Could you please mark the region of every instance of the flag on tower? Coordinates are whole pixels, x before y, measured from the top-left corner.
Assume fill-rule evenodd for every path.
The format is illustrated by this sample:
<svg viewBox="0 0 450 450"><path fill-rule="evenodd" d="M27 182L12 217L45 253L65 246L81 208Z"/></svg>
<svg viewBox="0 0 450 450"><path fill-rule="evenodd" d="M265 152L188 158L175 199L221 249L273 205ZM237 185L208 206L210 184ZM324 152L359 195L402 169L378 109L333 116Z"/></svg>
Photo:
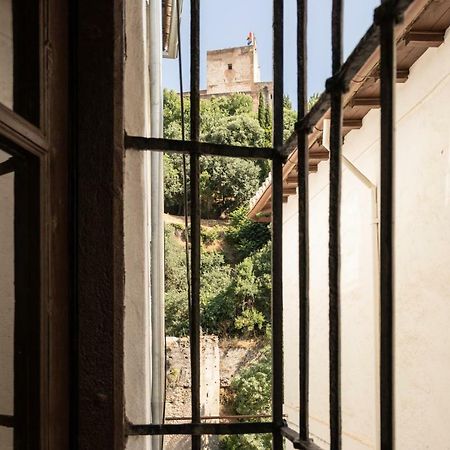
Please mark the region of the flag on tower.
<svg viewBox="0 0 450 450"><path fill-rule="evenodd" d="M247 37L247 45L249 46L254 44L255 39L254 34L253 32L249 32L248 36Z"/></svg>

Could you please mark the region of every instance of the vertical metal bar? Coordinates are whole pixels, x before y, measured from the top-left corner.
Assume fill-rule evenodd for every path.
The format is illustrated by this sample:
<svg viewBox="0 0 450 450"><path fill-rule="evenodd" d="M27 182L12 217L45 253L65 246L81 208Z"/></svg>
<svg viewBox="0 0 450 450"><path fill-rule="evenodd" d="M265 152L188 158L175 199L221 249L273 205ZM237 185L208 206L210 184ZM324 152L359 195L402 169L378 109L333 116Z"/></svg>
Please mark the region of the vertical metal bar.
<svg viewBox="0 0 450 450"><path fill-rule="evenodd" d="M381 268L380 273L380 405L381 450L394 450L394 195L394 191L395 113L395 84L396 50L394 39L394 28L396 19L395 8L396 2L386 2L378 8L376 16L380 29L380 79L381 119L381 183L380 240L381 244L380 253Z"/></svg>
<svg viewBox="0 0 450 450"><path fill-rule="evenodd" d="M272 213L273 217L272 224L272 328L272 409L273 421L278 430L273 433L273 450L283 450L283 438L279 430L283 424L283 406L284 396L283 385L284 381L283 368L283 308L282 259L282 208L283 188L282 171L283 161L280 153L276 152L272 164L273 188ZM275 149L281 149L283 142L283 27L284 0L274 0L273 5L273 71L274 75L273 118L273 144Z"/></svg>
<svg viewBox="0 0 450 450"><path fill-rule="evenodd" d="M299 415L299 431L300 439L305 441L309 440L309 211L308 188L309 163L308 144L308 131L305 127L297 128L298 154L298 222L299 244L299 392L300 396L299 401L300 408ZM307 0L297 0L297 71L298 113L298 124L307 112Z"/></svg>
<svg viewBox="0 0 450 450"><path fill-rule="evenodd" d="M342 445L341 440L341 359L340 326L340 213L341 191L341 157L342 135L342 85L336 78L342 64L342 38L343 4L342 0L333 0L332 13L332 59L331 100L330 160L329 233L329 329L330 393L330 450L340 450Z"/></svg>
<svg viewBox="0 0 450 450"><path fill-rule="evenodd" d="M192 154L190 158L191 208L191 288L190 311L190 344L191 366L191 395L192 423L200 423L201 418L200 399L200 213L199 154ZM192 141L199 141L200 127L200 98L199 91L200 57L200 0L191 0L191 78L190 101L191 105L190 112L190 132ZM192 449L197 450L201 449L201 435L192 435Z"/></svg>

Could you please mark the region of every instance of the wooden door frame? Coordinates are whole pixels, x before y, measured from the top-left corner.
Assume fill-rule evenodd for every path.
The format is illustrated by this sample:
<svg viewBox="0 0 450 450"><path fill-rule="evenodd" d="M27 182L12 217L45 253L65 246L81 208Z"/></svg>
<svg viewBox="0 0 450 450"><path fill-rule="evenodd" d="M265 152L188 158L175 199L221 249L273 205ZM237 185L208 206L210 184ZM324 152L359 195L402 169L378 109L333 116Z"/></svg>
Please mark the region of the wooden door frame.
<svg viewBox="0 0 450 450"><path fill-rule="evenodd" d="M39 322L39 444L33 443L33 447L45 450L84 449L122 450L124 445L123 350L123 308L124 286L123 237L123 76L124 39L123 6L122 0L40 0L41 26L41 120L40 127L36 127L0 104L0 136L37 158L39 169L39 283L41 316Z"/></svg>
<svg viewBox="0 0 450 450"><path fill-rule="evenodd" d="M21 154L35 162L36 201L30 206L35 209L39 222L37 226L37 247L34 251L37 260L36 279L37 290L36 295L39 305L39 311L30 315L30 320L35 319L38 332L33 338L37 340L34 358L38 361L37 384L37 406L32 406L28 421L37 440L28 439L24 448L31 449L60 450L69 448L69 309L70 301L69 278L69 186L68 181L69 149L68 56L68 2L53 0L39 0L39 46L36 42L36 36L30 36L32 47L38 49L39 69L39 126L34 125L0 104L0 134L3 145L19 149ZM26 41L27 27L24 27L22 38ZM28 428L20 428L27 433ZM30 400L26 397L24 403Z"/></svg>
<svg viewBox="0 0 450 450"><path fill-rule="evenodd" d="M123 341L124 275L123 200L123 169L124 161L123 138L123 92L124 24L122 0L78 0L71 13L71 28L72 120L74 157L72 163L73 232L72 237L74 261L73 273L74 307L72 316L74 327L73 366L76 377L72 384L72 449L122 450L124 446Z"/></svg>

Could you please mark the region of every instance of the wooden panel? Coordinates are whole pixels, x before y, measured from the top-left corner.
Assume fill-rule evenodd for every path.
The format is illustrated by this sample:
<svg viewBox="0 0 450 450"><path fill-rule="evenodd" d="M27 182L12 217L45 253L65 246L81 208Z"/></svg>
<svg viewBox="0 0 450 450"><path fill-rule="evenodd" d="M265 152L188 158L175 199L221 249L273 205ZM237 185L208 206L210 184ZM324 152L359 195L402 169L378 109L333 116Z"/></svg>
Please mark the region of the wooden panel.
<svg viewBox="0 0 450 450"><path fill-rule="evenodd" d="M344 118L343 123L343 128L352 129L358 129L362 127L362 119L359 118L355 119L348 119Z"/></svg>
<svg viewBox="0 0 450 450"><path fill-rule="evenodd" d="M352 107L357 106L367 106L371 108L379 108L380 106L380 98L378 97L354 97L351 102Z"/></svg>
<svg viewBox="0 0 450 450"><path fill-rule="evenodd" d="M448 0L432 0L426 9L414 24L414 29L419 30L442 31L446 29L450 24L450 6Z"/></svg>
<svg viewBox="0 0 450 450"><path fill-rule="evenodd" d="M93 4L91 0L77 0L74 17L76 66L72 70L76 82L75 115L78 119L75 125L77 186L76 222L77 252L76 280L77 292L77 366L76 393L77 407L72 438L77 449L124 450L123 336L124 276L123 201L123 167L124 161L123 138L123 2L119 0L97 2Z"/></svg>
<svg viewBox="0 0 450 450"><path fill-rule="evenodd" d="M310 159L312 159L320 161L324 161L328 160L329 156L329 152L323 146L322 148L315 150L316 149L310 150L309 155Z"/></svg>
<svg viewBox="0 0 450 450"><path fill-rule="evenodd" d="M444 41L444 31L411 31L405 35L405 42L407 46L430 47L437 47L441 45Z"/></svg>

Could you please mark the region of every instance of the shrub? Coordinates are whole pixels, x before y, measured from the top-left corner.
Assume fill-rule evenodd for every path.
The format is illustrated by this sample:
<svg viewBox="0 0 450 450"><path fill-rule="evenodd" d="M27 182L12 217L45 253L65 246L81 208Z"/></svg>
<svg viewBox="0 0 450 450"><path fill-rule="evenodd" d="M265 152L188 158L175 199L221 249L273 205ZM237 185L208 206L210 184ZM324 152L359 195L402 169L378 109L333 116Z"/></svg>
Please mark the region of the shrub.
<svg viewBox="0 0 450 450"><path fill-rule="evenodd" d="M222 236L223 235L223 231L222 227L218 226L214 226L212 227L201 227L201 243L204 245L211 245L218 241Z"/></svg>
<svg viewBox="0 0 450 450"><path fill-rule="evenodd" d="M230 213L230 226L226 233L226 238L230 244L234 246L235 248L238 261L241 261L264 246L270 240L270 230L267 224L254 222L247 217L248 209L247 207L241 207Z"/></svg>
<svg viewBox="0 0 450 450"><path fill-rule="evenodd" d="M265 318L263 314L255 308L251 307L252 308L245 309L240 316L237 317L235 321L235 329L240 330L245 334L253 334L257 331L261 331L265 322Z"/></svg>
<svg viewBox="0 0 450 450"><path fill-rule="evenodd" d="M233 403L233 407L236 413L243 415L254 414L270 414L271 408L271 360L270 347L265 347L262 351L262 355L259 360L251 364L242 370L233 380L231 384L231 388L235 395ZM226 450L267 450L271 449L271 435L238 435L234 436L227 436L221 439L221 449Z"/></svg>
<svg viewBox="0 0 450 450"><path fill-rule="evenodd" d="M175 237L175 226L166 224L165 228L165 300L166 334L172 336L182 336L187 334L189 330L188 313L187 282L185 251L184 243Z"/></svg>

